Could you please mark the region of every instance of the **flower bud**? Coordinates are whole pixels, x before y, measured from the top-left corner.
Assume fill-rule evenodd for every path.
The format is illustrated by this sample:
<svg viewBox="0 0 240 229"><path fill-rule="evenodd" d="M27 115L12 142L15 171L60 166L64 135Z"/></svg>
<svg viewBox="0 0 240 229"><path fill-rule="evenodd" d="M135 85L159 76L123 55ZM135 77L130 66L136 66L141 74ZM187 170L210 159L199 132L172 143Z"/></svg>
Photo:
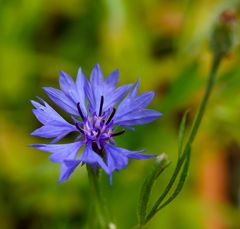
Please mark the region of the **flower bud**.
<svg viewBox="0 0 240 229"><path fill-rule="evenodd" d="M215 54L216 55L224 56L225 55L229 52L233 44L233 30L234 26L236 23L236 12L233 10L226 10L222 12L214 29L211 37L210 44L211 48Z"/></svg>

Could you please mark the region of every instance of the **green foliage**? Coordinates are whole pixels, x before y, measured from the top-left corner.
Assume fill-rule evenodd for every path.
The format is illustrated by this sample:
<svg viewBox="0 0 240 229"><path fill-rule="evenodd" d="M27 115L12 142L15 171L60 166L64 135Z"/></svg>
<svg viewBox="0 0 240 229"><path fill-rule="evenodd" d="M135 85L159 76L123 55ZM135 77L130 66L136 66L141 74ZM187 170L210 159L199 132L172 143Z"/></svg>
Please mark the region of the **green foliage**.
<svg viewBox="0 0 240 229"><path fill-rule="evenodd" d="M163 171L169 166L169 162L166 155L164 154L160 154L156 159L154 165L151 170L150 173L146 179L142 186L142 189L140 194L139 207L138 209L139 221L142 226L145 222L146 221L147 209L149 201L152 191L153 186L156 181Z"/></svg>
<svg viewBox="0 0 240 229"><path fill-rule="evenodd" d="M158 170L154 169L152 174L147 178L143 185L141 194L140 198L139 223L140 227L144 225L156 215L156 213L173 201L178 195L181 191L183 187L187 177L189 169L190 160L192 144L195 138L202 120L203 116L205 112L206 106L215 81L217 71L221 60L223 56L222 53L215 52L213 55L213 62L210 71L205 91L197 113L194 118L189 136L187 140L184 149L183 146L186 126L186 122L188 111L184 113L180 126L178 140L179 149L178 152L178 160L174 171L165 189L159 196L149 213L147 215L146 212L147 205L150 197L153 183L159 176ZM176 187L174 189L173 186L177 182ZM178 182L177 180L178 176L179 177ZM169 198L167 196L170 194ZM162 169L162 166L159 168Z"/></svg>
<svg viewBox="0 0 240 229"><path fill-rule="evenodd" d="M139 208L139 225L143 225L147 223L156 213L164 207L168 205L178 195L182 189L188 174L190 159L191 151L191 147L188 141L185 149L180 151L177 163L174 171L166 187L163 192L159 196L159 197L149 212L147 214L147 207L151 194L154 182L158 179L159 175L166 169L169 164L168 160L167 160L165 155L160 155L157 159L150 174L146 179L142 186L142 188L139 203L140 203ZM179 150L182 148L183 141L185 134L186 120L188 112L186 112L183 117L180 127L179 136ZM175 188L173 186L179 176L179 179ZM172 192L172 193L168 198L167 196ZM174 191L171 190L174 189Z"/></svg>

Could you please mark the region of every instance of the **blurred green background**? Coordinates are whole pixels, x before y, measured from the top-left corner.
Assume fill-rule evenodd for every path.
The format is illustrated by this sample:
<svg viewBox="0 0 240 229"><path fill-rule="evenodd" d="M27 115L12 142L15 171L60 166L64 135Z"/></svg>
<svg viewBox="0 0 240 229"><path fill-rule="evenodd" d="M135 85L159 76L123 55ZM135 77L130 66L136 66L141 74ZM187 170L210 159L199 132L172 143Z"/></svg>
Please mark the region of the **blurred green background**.
<svg viewBox="0 0 240 229"><path fill-rule="evenodd" d="M117 139L118 145L134 150L145 148L149 154L165 152L173 162L156 186L154 195L163 188L170 176L177 158L177 133L180 120L185 110L190 108L190 122L196 110L202 95L211 60L208 44L211 30L221 12L227 8L235 9L239 18L239 1L223 0L195 0L170 1L164 0L67 0L0 0L0 193L0 228L86 228L90 204L89 187L85 167L78 168L68 182L58 185L59 166L48 161L48 154L29 148L27 144L43 142L43 140L31 137L30 132L41 126L31 112L30 99L34 99L37 95L49 101L41 89L44 85L58 87L58 78L59 70L64 70L75 78L78 67L82 67L85 74L89 76L91 69L95 63L100 63L105 77L116 68L120 68L120 83L133 83L140 77L140 92L151 90L157 91L151 107L163 112L164 116L157 121L146 126L139 127L133 132L129 131L122 137ZM240 33L236 33L235 49L224 60L219 70L218 79L196 141L194 145L190 173L186 186L180 196L170 205L161 211L146 227L152 229L158 228L169 229L236 229L240 228L240 80L240 61L238 37ZM104 176L104 191L115 222L120 229L132 228L137 222L136 209L140 187L153 161L130 161L129 166L119 173L114 174L112 187L108 183L108 178ZM236 24L236 31L239 31L239 24Z"/></svg>

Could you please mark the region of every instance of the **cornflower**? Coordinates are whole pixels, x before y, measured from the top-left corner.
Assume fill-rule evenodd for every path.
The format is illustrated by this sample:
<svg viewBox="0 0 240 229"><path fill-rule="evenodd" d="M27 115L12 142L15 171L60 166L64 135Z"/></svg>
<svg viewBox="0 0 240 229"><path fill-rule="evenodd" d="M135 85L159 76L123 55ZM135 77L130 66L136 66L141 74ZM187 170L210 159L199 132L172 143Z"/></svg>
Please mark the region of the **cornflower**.
<svg viewBox="0 0 240 229"><path fill-rule="evenodd" d="M31 133L31 135L46 138L53 139L49 144L32 144L31 146L37 149L51 153L50 161L61 164L61 168L59 182L66 181L80 163L80 165L88 164L95 170L100 167L109 175L111 182L113 172L123 169L127 166L129 158L138 159L149 159L156 155L142 154L144 150L138 151L132 151L122 148L117 147L115 143L114 138L125 133L125 129L134 130L133 126L145 124L151 122L161 116L159 112L146 108L154 96L154 92L148 92L136 95L139 85L139 80L133 85L129 84L117 87L119 71L115 70L104 80L100 67L98 64L93 67L89 81L84 75L80 67L75 82L67 73L60 71L59 83L61 90L50 87L43 88L48 97L59 107L71 116L72 123L68 122L59 114L46 102L42 99L38 97L40 102L31 101L34 107L33 112L36 117L43 125ZM77 132L78 136L74 142L65 144L55 144L72 132ZM84 148L81 155L77 156L81 147ZM115 130L122 127L120 131Z"/></svg>

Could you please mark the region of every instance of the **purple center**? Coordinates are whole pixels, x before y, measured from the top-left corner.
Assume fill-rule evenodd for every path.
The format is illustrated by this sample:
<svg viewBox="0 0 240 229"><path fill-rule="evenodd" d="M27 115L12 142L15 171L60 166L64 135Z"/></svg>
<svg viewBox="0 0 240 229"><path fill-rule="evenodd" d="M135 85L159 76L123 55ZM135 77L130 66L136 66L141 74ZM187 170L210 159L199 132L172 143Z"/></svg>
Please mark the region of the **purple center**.
<svg viewBox="0 0 240 229"><path fill-rule="evenodd" d="M103 116L99 116L95 115L92 117L88 117L86 121L84 121L83 129L86 140L89 140L99 142L108 140L112 137L113 131L113 122L109 122L109 123L106 122L106 118Z"/></svg>
<svg viewBox="0 0 240 229"><path fill-rule="evenodd" d="M78 110L83 122L77 122L75 123L77 128L81 134L84 138L85 142L87 142L91 141L92 143L96 143L99 149L103 148L102 147L102 143L106 141L112 141L112 137L120 135L124 133L125 132L124 130L116 133L113 133L113 128L114 124L112 120L115 114L116 110L115 108L112 108L111 114L107 115L102 112L102 111L104 100L103 96L101 96L101 100L100 105L99 112L98 114L94 113L91 118L89 115L87 118L84 117L80 107L80 105L78 102L77 106Z"/></svg>

